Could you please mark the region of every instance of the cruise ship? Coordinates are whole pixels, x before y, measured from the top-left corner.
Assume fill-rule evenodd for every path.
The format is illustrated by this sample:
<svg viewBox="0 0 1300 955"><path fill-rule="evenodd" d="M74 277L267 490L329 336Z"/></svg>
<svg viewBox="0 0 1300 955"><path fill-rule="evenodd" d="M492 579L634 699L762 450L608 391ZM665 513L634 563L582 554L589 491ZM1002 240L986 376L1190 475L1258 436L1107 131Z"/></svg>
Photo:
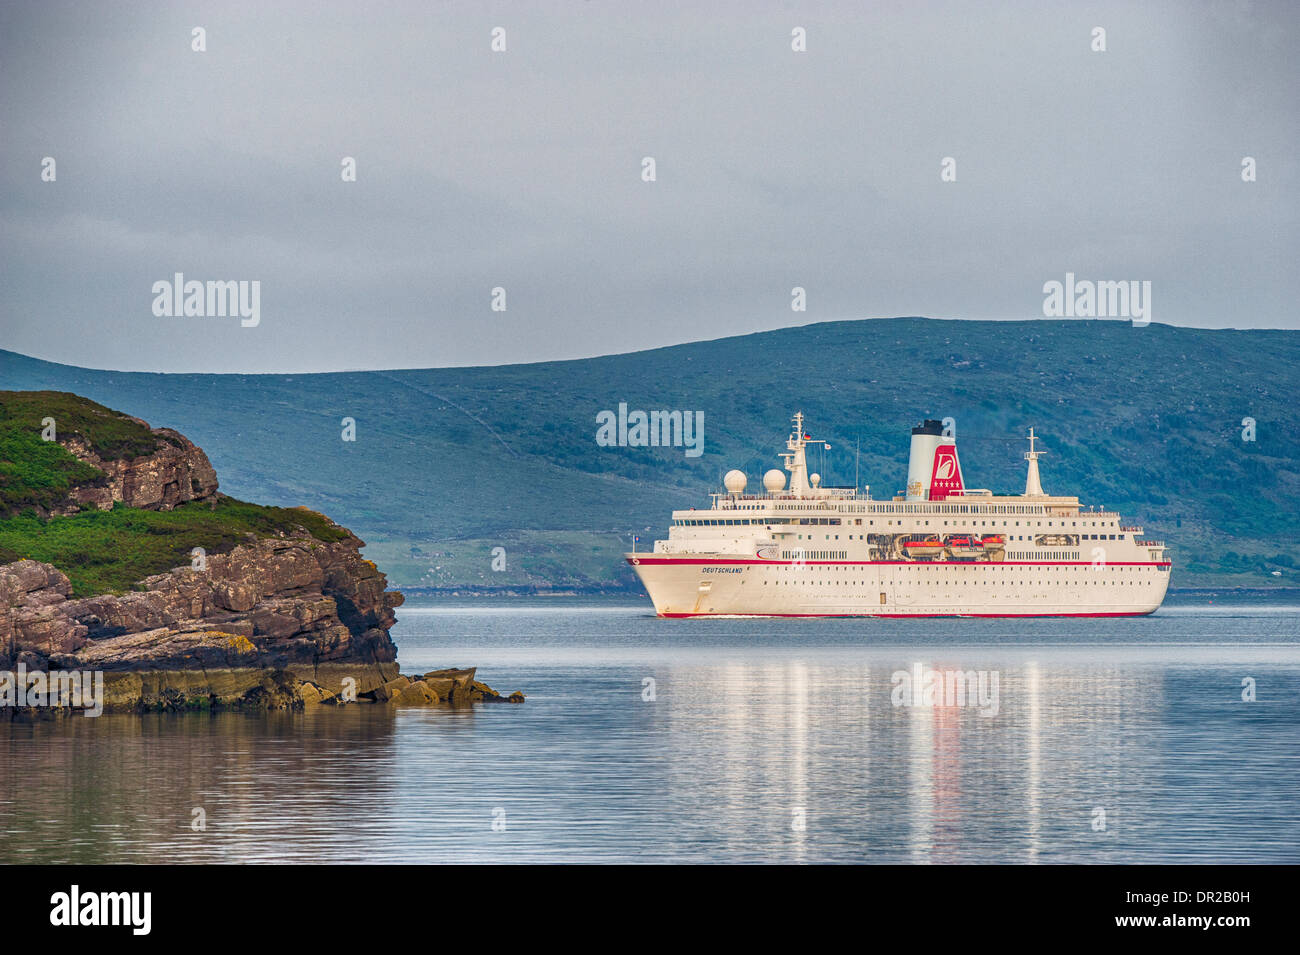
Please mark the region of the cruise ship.
<svg viewBox="0 0 1300 955"><path fill-rule="evenodd" d="M1018 496L965 487L955 441L939 421L927 420L912 429L906 491L889 499L873 499L869 488L823 487L819 474L808 472L807 448L828 445L805 432L804 415L797 413L782 457L785 467L764 474L761 493L747 492L748 478L741 470L728 471L709 508L674 511L667 539L654 541L653 549L626 554L660 616L846 616L1097 617L1146 615L1160 608L1172 571L1164 542L1147 538L1141 527L1125 525L1118 513L1081 506L1078 498L1045 494L1040 481L1038 439L1030 428L1025 491Z"/></svg>

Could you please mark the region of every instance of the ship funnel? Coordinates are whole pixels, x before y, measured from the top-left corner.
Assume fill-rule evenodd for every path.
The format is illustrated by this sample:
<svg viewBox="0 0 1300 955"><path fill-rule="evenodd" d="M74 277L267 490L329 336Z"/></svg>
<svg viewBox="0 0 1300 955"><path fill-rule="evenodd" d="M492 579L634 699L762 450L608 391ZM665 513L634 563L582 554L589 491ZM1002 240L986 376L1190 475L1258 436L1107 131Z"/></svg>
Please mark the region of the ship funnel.
<svg viewBox="0 0 1300 955"><path fill-rule="evenodd" d="M908 474L905 495L907 501L942 500L951 495L960 495L964 489L954 438L944 433L942 422L937 420L925 420L922 424L912 429Z"/></svg>

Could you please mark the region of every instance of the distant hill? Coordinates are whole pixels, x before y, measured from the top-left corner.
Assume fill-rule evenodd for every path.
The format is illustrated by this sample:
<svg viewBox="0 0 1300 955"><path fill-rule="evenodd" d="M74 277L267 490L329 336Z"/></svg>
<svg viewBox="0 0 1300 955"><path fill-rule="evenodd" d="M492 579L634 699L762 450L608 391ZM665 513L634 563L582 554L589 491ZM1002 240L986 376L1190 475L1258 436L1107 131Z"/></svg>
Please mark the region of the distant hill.
<svg viewBox="0 0 1300 955"><path fill-rule="evenodd" d="M1017 494L1024 486L1024 432L1031 424L1044 439L1044 488L1113 509L1172 545L1175 587L1290 584L1298 571L1300 440L1292 424L1300 367L1300 332L1204 330L1104 321L980 322L901 318L829 323L593 359L493 367L295 375L169 375L86 370L0 352L0 388L71 391L184 433L206 450L228 494L276 505L304 505L329 514L369 542L368 552L401 588L615 588L636 586L620 555L635 531L647 543L665 531L670 509L701 505L732 466L747 471L753 486L777 461L794 410L805 412L810 432L834 446L816 465L827 484L870 484L875 498L892 496L903 484L910 427L925 417L953 417L967 484ZM622 403L631 409L704 411L704 453L690 458L680 448L601 447L595 442L597 413ZM356 441L342 441L343 418L355 419ZM505 571L492 570L494 547L505 548ZM1246 417L1256 420L1256 441L1241 437Z"/></svg>

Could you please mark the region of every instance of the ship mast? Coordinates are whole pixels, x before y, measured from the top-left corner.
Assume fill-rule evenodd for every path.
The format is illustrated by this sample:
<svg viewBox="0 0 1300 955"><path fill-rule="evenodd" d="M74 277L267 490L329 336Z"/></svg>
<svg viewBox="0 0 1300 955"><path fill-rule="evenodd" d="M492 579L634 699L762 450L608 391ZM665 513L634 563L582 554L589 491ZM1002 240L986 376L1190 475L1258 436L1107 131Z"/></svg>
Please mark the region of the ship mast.
<svg viewBox="0 0 1300 955"><path fill-rule="evenodd" d="M795 497L803 497L809 489L805 447L806 443L803 428L804 414L800 411L793 414L794 431L787 441L788 451L780 454L785 463L785 469L790 472L789 490Z"/></svg>
<svg viewBox="0 0 1300 955"><path fill-rule="evenodd" d="M821 443L827 450L831 446L823 441L817 442L803 431L804 417L803 412L796 412L792 417L795 429L787 442L787 451L778 455L784 459L786 470L790 472L789 491L796 497L802 498L816 495L811 493L813 489L809 481L806 457L806 445L813 443Z"/></svg>
<svg viewBox="0 0 1300 955"><path fill-rule="evenodd" d="M1045 496L1041 483L1038 459L1044 452L1036 450L1035 445L1036 438L1034 434L1034 430L1031 426L1029 433L1030 450L1024 453L1024 457L1028 462L1027 478L1024 496L1029 497L1040 497Z"/></svg>

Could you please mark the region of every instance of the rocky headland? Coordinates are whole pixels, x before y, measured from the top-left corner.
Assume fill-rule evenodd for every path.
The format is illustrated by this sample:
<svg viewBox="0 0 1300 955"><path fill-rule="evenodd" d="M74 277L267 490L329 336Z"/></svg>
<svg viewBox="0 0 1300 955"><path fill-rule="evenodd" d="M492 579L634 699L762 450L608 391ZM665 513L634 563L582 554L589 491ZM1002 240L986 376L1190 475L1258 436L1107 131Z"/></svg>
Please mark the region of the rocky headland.
<svg viewBox="0 0 1300 955"><path fill-rule="evenodd" d="M523 700L521 693L506 698L476 680L473 668L402 675L390 632L403 596L388 589L384 573L361 556L362 540L315 511L246 505L220 495L215 472L203 451L175 430L159 429L66 393L0 392L0 490L6 511L0 515L0 704L19 673L45 673L56 686L55 672L102 672L104 711L182 710L233 707L292 709L321 704L431 705ZM38 447L28 439L41 431L42 394L51 406L75 408L71 427ZM26 697L8 701L0 714L39 716L68 710L53 699L39 706L23 706ZM152 562L158 570L122 585L136 569ZM39 488L25 497L15 474Z"/></svg>

